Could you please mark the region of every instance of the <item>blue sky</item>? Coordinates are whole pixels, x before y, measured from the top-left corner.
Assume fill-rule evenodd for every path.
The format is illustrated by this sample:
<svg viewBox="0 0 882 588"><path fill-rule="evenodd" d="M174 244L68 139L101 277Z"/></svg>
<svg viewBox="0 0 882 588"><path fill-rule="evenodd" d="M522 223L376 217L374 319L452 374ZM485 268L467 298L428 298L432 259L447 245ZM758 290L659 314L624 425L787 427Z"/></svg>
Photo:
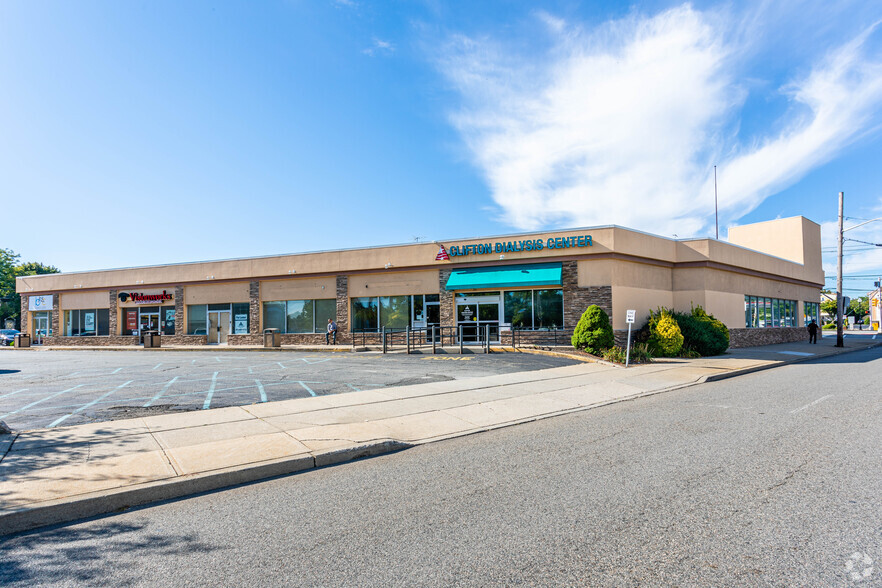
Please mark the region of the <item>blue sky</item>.
<svg viewBox="0 0 882 588"><path fill-rule="evenodd" d="M0 1L0 194L6 215L0 246L68 271L343 248L568 227L617 224L668 236L713 236L713 165L717 165L722 237L727 226L801 214L823 225L828 275L833 276L837 193L846 192L846 215L858 219L882 217L882 3L841 1L697 3L529 2L302 0L251 2L44 2ZM882 274L882 249L849 241L846 276ZM882 243L882 221L849 232L846 236L871 243ZM856 277L845 282L852 295L871 288L873 279Z"/></svg>

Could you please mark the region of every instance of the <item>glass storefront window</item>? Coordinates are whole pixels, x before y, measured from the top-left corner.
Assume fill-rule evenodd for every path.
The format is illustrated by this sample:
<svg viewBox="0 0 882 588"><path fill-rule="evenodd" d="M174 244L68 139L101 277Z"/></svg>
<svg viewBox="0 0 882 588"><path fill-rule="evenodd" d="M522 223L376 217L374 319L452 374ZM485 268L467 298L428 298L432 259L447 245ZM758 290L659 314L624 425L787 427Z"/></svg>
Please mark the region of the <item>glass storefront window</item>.
<svg viewBox="0 0 882 588"><path fill-rule="evenodd" d="M286 333L314 333L313 308L313 300L293 300L287 302L286 329Z"/></svg>
<svg viewBox="0 0 882 588"><path fill-rule="evenodd" d="M189 305L187 315L188 328L187 330L188 334L195 335L207 335L207 315L208 305ZM225 309L229 309L229 305L226 305Z"/></svg>
<svg viewBox="0 0 882 588"><path fill-rule="evenodd" d="M160 307L160 317L161 331L163 335L175 335L175 325L176 321L175 316L175 308L172 306Z"/></svg>
<svg viewBox="0 0 882 588"><path fill-rule="evenodd" d="M406 328L410 323L410 296L388 296L379 298L379 309L380 327L393 328Z"/></svg>
<svg viewBox="0 0 882 588"><path fill-rule="evenodd" d="M83 310L70 310L64 311L63 316L64 323L63 330L65 336L92 336L101 335L105 336L109 334L109 309L87 309Z"/></svg>
<svg viewBox="0 0 882 588"><path fill-rule="evenodd" d="M246 334L250 332L250 303L233 303L232 306L233 334Z"/></svg>
<svg viewBox="0 0 882 588"><path fill-rule="evenodd" d="M533 310L532 291L509 291L504 293L503 299L504 309L504 320L514 328L533 329Z"/></svg>
<svg viewBox="0 0 882 588"><path fill-rule="evenodd" d="M263 303L264 309L263 326L265 330L271 328L276 329L281 333L285 333L286 319L286 301L272 301Z"/></svg>
<svg viewBox="0 0 882 588"><path fill-rule="evenodd" d="M328 319L336 320L336 299L318 299L314 301L315 329L315 333L324 333L327 329Z"/></svg>
<svg viewBox="0 0 882 588"><path fill-rule="evenodd" d="M562 289L534 290L534 324L536 329L549 328L554 328L563 326L563 293Z"/></svg>
<svg viewBox="0 0 882 588"><path fill-rule="evenodd" d="M351 298L352 314L352 330L356 332L363 331L378 330L378 299L374 297L363 297L361 298Z"/></svg>
<svg viewBox="0 0 882 588"><path fill-rule="evenodd" d="M767 298L746 295L744 298L745 302L745 327L750 328L783 327L793 327L797 325L796 312L796 301L792 300Z"/></svg>

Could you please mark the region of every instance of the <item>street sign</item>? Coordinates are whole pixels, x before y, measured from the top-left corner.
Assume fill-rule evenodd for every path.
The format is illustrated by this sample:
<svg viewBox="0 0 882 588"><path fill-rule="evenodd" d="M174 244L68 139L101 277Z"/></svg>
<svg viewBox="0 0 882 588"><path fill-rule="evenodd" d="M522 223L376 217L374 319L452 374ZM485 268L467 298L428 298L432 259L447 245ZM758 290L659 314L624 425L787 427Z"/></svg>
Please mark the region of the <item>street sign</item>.
<svg viewBox="0 0 882 588"><path fill-rule="evenodd" d="M627 316L626 320L627 324L631 324L635 323L636 315L636 310L627 310Z"/></svg>

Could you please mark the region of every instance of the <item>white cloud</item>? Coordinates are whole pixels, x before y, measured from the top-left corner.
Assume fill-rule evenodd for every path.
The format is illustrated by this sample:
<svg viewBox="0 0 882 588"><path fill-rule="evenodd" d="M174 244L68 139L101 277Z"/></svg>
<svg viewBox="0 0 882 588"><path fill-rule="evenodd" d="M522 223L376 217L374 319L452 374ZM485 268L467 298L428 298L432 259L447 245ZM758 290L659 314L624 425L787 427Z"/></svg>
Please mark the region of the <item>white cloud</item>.
<svg viewBox="0 0 882 588"><path fill-rule="evenodd" d="M702 13L686 5L649 17L636 15L586 31L542 12L536 17L555 38L551 49L536 61L514 53L492 40L455 36L440 60L440 67L462 97L462 104L452 117L506 222L523 229L537 229L545 226L618 224L664 234L695 235L713 219L713 165L718 164L723 223L756 207L764 198L798 180L813 167L826 162L876 124L876 110L882 99L882 63L867 57L866 42L876 27L831 53L802 78L781 89L792 107L775 127L782 130L754 144L740 145L731 130L748 94L739 84L737 57L743 48L726 40L725 19Z"/></svg>
<svg viewBox="0 0 882 588"><path fill-rule="evenodd" d="M373 56L379 53L390 54L394 52L396 48L393 43L374 37L372 46L361 51L366 55Z"/></svg>

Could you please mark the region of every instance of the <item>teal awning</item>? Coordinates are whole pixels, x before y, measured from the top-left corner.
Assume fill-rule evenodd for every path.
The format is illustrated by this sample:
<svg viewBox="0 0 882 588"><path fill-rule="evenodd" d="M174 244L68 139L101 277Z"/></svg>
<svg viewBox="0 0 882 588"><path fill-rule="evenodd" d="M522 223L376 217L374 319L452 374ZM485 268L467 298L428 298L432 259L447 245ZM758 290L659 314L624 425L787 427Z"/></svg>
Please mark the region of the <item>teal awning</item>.
<svg viewBox="0 0 882 588"><path fill-rule="evenodd" d="M471 269L453 270L445 286L446 290L514 288L551 285L561 285L561 263L545 263L539 264L475 268Z"/></svg>

